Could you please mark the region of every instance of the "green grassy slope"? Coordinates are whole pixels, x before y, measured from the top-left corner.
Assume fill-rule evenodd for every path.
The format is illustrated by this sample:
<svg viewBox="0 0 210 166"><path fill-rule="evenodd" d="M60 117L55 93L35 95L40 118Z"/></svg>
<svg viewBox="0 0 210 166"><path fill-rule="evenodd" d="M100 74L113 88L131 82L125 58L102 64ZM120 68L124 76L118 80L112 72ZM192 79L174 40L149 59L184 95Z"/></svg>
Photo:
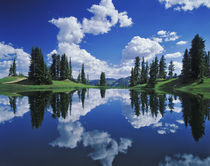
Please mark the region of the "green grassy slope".
<svg viewBox="0 0 210 166"><path fill-rule="evenodd" d="M9 95L14 95L18 93L19 92L39 91L44 91L63 92L68 92L76 89L85 88L96 88L96 86L85 85L83 84L77 83L70 81L53 81L53 84L51 85L32 85L31 82L26 81L28 80L24 80L16 83L8 84L7 83L7 82L14 81L20 78L21 77L6 77L2 79L0 79L0 94Z"/></svg>

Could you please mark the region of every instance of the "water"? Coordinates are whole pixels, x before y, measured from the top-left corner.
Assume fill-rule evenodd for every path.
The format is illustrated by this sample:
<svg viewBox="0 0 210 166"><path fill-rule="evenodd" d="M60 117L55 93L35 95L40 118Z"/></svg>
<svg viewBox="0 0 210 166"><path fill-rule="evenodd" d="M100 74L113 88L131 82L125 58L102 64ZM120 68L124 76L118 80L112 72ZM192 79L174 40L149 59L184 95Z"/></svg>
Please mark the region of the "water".
<svg viewBox="0 0 210 166"><path fill-rule="evenodd" d="M204 100L201 96L194 97L185 94L171 95L158 95L154 93L139 92L126 90L108 90L84 89L79 91L74 91L70 93L58 93L54 94L50 92L24 93L22 97L14 97L0 96L0 166L44 166L48 165L53 166L67 166L71 165L80 166L129 166L162 166L187 165L190 163L196 165L210 165L210 118L209 101Z"/></svg>

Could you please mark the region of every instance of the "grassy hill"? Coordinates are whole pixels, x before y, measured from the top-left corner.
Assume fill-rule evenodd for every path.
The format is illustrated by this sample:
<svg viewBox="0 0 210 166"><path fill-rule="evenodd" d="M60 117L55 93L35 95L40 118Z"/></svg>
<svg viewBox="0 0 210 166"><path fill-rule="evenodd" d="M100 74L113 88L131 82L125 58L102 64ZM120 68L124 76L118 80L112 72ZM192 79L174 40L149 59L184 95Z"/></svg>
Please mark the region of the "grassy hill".
<svg viewBox="0 0 210 166"><path fill-rule="evenodd" d="M85 88L98 88L95 86L87 85L79 83L76 83L68 80L62 81L53 81L53 84L51 85L33 85L33 83L28 81L25 77L6 77L1 79L0 80L0 94L9 95L15 95L19 92L45 91L62 92L68 92L76 89Z"/></svg>
<svg viewBox="0 0 210 166"><path fill-rule="evenodd" d="M154 89L153 90L158 93L166 93L181 92L188 93L196 95L201 95L205 98L210 99L210 78L205 78L203 83L199 83L199 81L191 82L193 83L184 84L178 79L176 78L174 79L167 80L159 79L157 82ZM147 89L147 85L145 84L141 84L131 88L132 89L136 90L141 89Z"/></svg>

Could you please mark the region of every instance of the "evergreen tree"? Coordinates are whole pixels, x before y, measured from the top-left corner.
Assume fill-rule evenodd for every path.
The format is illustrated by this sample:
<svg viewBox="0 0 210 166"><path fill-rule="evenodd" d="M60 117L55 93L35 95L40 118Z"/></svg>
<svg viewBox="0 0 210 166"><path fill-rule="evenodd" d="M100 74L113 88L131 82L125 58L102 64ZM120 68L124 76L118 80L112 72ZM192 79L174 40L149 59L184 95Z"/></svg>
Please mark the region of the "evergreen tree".
<svg viewBox="0 0 210 166"><path fill-rule="evenodd" d="M65 54L63 54L61 58L61 70L60 74L61 80L64 80L69 78L69 71L68 62L67 58Z"/></svg>
<svg viewBox="0 0 210 166"><path fill-rule="evenodd" d="M146 66L144 78L144 83L147 83L148 81L149 70L149 66L148 62L146 62Z"/></svg>
<svg viewBox="0 0 210 166"><path fill-rule="evenodd" d="M191 62L189 54L187 49L186 48L182 62L183 67L182 68L182 72L181 74L182 78L182 82L186 83L190 81L191 77L191 64L190 60Z"/></svg>
<svg viewBox="0 0 210 166"><path fill-rule="evenodd" d="M81 77L80 70L77 78L77 82L80 83L81 83Z"/></svg>
<svg viewBox="0 0 210 166"><path fill-rule="evenodd" d="M72 71L72 64L71 59L70 57L69 66L69 80L73 80Z"/></svg>
<svg viewBox="0 0 210 166"><path fill-rule="evenodd" d="M132 87L134 86L134 69L132 67L131 71L130 82L129 86Z"/></svg>
<svg viewBox="0 0 210 166"><path fill-rule="evenodd" d="M56 79L59 80L60 80L61 66L61 64L60 55L57 55L56 60Z"/></svg>
<svg viewBox="0 0 210 166"><path fill-rule="evenodd" d="M12 67L12 76L17 76L16 69L16 59L14 57Z"/></svg>
<svg viewBox="0 0 210 166"><path fill-rule="evenodd" d="M171 60L168 68L169 74L168 72L169 78L173 78L173 73L175 69L174 65L172 60Z"/></svg>
<svg viewBox="0 0 210 166"><path fill-rule="evenodd" d="M142 61L142 65L140 66L142 66L141 71L141 78L140 83L144 84L145 82L146 84L145 80L145 76L146 72L145 74L146 69L144 57L143 57Z"/></svg>
<svg viewBox="0 0 210 166"><path fill-rule="evenodd" d="M29 69L29 80L33 81L37 84L39 85L42 84L51 84L52 82L51 77L49 73L49 71L44 61L43 55L41 49L40 50L37 46L34 50L32 47L31 59L31 63Z"/></svg>
<svg viewBox="0 0 210 166"><path fill-rule="evenodd" d="M197 34L192 41L190 52L191 60L191 64L192 78L194 79L198 79L202 80L204 76L205 68L205 62L204 57L205 53L204 49L205 51L205 41Z"/></svg>
<svg viewBox="0 0 210 166"><path fill-rule="evenodd" d="M134 74L134 85L137 85L140 81L140 58L138 57L136 57L135 60Z"/></svg>
<svg viewBox="0 0 210 166"><path fill-rule="evenodd" d="M86 84L86 81L84 69L84 64L82 64L81 77L81 82L84 84Z"/></svg>
<svg viewBox="0 0 210 166"><path fill-rule="evenodd" d="M155 67L156 80L158 78L159 68L158 59L156 55L154 63Z"/></svg>
<svg viewBox="0 0 210 166"><path fill-rule="evenodd" d="M106 86L106 81L105 74L106 73L102 72L100 78L100 86Z"/></svg>
<svg viewBox="0 0 210 166"><path fill-rule="evenodd" d="M56 70L57 62L57 56L58 55L54 54L52 56L52 64L50 68L51 74L53 80L57 80L57 68Z"/></svg>
<svg viewBox="0 0 210 166"><path fill-rule="evenodd" d="M156 66L156 62L154 61L153 60L150 66L150 70L149 73L150 77L148 83L149 87L152 87L152 89L155 85L157 77L157 75L156 70L157 72Z"/></svg>
<svg viewBox="0 0 210 166"><path fill-rule="evenodd" d="M157 77L164 79L166 78L166 66L165 59L164 55L163 55L160 60L159 67L159 76Z"/></svg>

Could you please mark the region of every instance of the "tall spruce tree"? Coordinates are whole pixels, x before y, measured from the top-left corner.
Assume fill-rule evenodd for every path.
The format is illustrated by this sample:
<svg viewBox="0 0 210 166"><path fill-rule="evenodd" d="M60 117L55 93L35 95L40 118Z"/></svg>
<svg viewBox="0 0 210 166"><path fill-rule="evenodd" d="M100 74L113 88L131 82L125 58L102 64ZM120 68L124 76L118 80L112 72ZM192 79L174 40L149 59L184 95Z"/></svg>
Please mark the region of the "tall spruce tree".
<svg viewBox="0 0 210 166"><path fill-rule="evenodd" d="M61 76L61 80L64 80L69 78L69 71L68 62L67 58L65 54L63 54L61 58L61 69L60 76L61 74L60 78Z"/></svg>
<svg viewBox="0 0 210 166"><path fill-rule="evenodd" d="M144 57L143 57L142 61L141 70L140 79L141 77L140 82L142 84L146 83L145 82L145 73L146 75L145 71L146 69Z"/></svg>
<svg viewBox="0 0 210 166"><path fill-rule="evenodd" d="M169 74L169 78L173 78L173 73L175 69L175 67L172 60L171 60L169 64L168 71L169 71L168 76Z"/></svg>
<svg viewBox="0 0 210 166"><path fill-rule="evenodd" d="M57 80L57 68L56 70L57 62L57 56L58 55L54 54L52 56L52 64L50 68L51 74L53 80Z"/></svg>
<svg viewBox="0 0 210 166"><path fill-rule="evenodd" d="M182 62L182 66L183 65L181 74L182 82L185 83L189 82L191 79L191 62L188 50L186 48Z"/></svg>
<svg viewBox="0 0 210 166"><path fill-rule="evenodd" d="M71 59L70 57L69 66L69 80L72 80L73 82L72 69L72 64Z"/></svg>
<svg viewBox="0 0 210 166"><path fill-rule="evenodd" d="M134 69L132 67L131 72L130 80L129 85L131 87L135 86L134 85L134 81L135 83L134 76Z"/></svg>
<svg viewBox="0 0 210 166"><path fill-rule="evenodd" d="M154 64L155 66L156 80L158 78L159 68L158 59L156 55L154 63L156 64Z"/></svg>
<svg viewBox="0 0 210 166"><path fill-rule="evenodd" d="M15 58L13 59L12 72L13 76L17 76L16 69L16 59Z"/></svg>
<svg viewBox="0 0 210 166"><path fill-rule="evenodd" d="M144 78L144 83L147 83L148 81L149 69L149 65L147 60L146 65L146 66Z"/></svg>
<svg viewBox="0 0 210 166"><path fill-rule="evenodd" d="M156 62L155 61L151 61L153 62L150 64L150 68L149 75L150 75L148 83L149 87L152 87L152 89L155 85L157 77L157 75L156 70L157 72L156 66Z"/></svg>
<svg viewBox="0 0 210 166"><path fill-rule="evenodd" d="M192 41L190 52L191 60L191 66L192 78L194 79L198 79L202 80L204 76L205 70L205 62L204 58L205 52L205 41L197 34Z"/></svg>
<svg viewBox="0 0 210 166"><path fill-rule="evenodd" d="M34 81L35 79L35 67L36 69L35 62L35 48L32 48L31 53L30 65L29 70L28 76L29 78L27 79Z"/></svg>
<svg viewBox="0 0 210 166"><path fill-rule="evenodd" d="M138 85L136 84L140 83L140 58L138 57L136 57L135 60L134 74L134 85Z"/></svg>
<svg viewBox="0 0 210 166"><path fill-rule="evenodd" d="M106 86L106 81L105 72L102 72L100 76L100 86Z"/></svg>
<svg viewBox="0 0 210 166"><path fill-rule="evenodd" d="M84 84L86 84L86 81L84 68L84 64L82 64L81 77L81 82Z"/></svg>
<svg viewBox="0 0 210 166"><path fill-rule="evenodd" d="M80 70L77 78L77 82L80 83L81 83L81 77Z"/></svg>
<svg viewBox="0 0 210 166"><path fill-rule="evenodd" d="M61 66L61 60L60 55L57 55L56 60L56 79L59 80L60 80Z"/></svg>
<svg viewBox="0 0 210 166"><path fill-rule="evenodd" d="M159 74L158 78L160 78L165 79L166 77L166 67L165 58L163 54L160 60L159 67Z"/></svg>

